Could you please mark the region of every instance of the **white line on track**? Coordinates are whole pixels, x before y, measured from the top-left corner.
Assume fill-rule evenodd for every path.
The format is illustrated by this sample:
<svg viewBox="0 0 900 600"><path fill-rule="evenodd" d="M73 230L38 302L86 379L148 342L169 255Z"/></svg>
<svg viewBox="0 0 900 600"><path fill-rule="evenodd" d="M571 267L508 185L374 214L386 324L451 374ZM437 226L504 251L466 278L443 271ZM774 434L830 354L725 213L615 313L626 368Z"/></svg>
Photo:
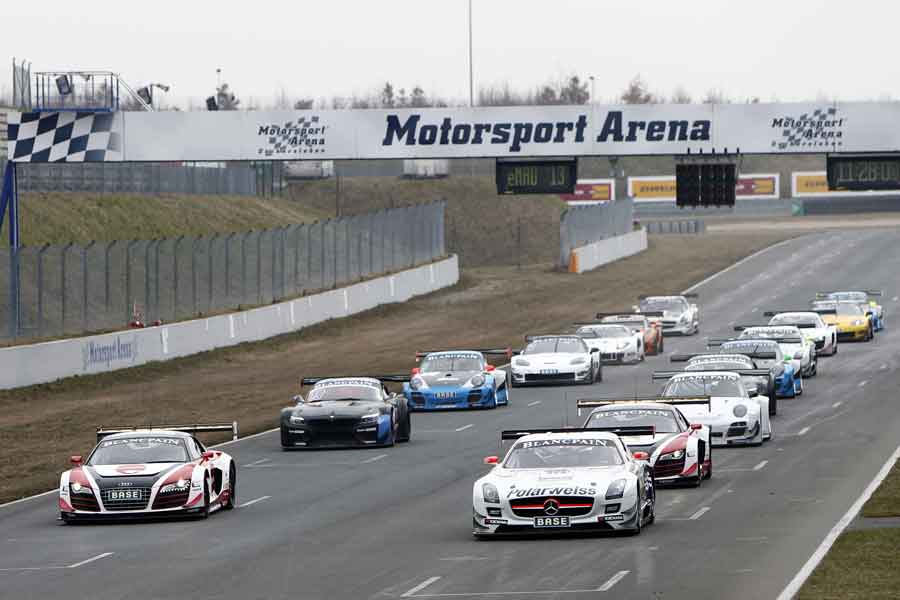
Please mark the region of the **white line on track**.
<svg viewBox="0 0 900 600"><path fill-rule="evenodd" d="M802 436L806 434L810 429L810 428L811 427L807 426L798 431L797 436Z"/></svg>
<svg viewBox="0 0 900 600"><path fill-rule="evenodd" d="M898 296L894 296L893 298L892 296L892 301L895 302L899 301L898 300Z"/></svg>
<svg viewBox="0 0 900 600"><path fill-rule="evenodd" d="M843 402L842 401L838 401L834 403L833 403L832 407L835 408L837 408L841 406Z"/></svg>
<svg viewBox="0 0 900 600"><path fill-rule="evenodd" d="M797 594L802 586L830 549L838 537L854 519L875 490L887 476L894 464L900 457L900 447L899 445L866 488L839 521L833 527L800 570L778 596L776 600L789 600Z"/></svg>
<svg viewBox="0 0 900 600"><path fill-rule="evenodd" d="M412 596L439 580L442 576L434 576L427 579L418 585L405 592L401 597L408 597Z"/></svg>
<svg viewBox="0 0 900 600"><path fill-rule="evenodd" d="M246 466L253 466L258 465L262 463L267 462L271 460L270 458L265 458L243 465Z"/></svg>
<svg viewBox="0 0 900 600"><path fill-rule="evenodd" d="M389 455L387 454L381 454L364 460L359 464L368 464L376 462L381 460L387 457Z"/></svg>
<svg viewBox="0 0 900 600"><path fill-rule="evenodd" d="M758 471L762 469L767 465L769 461L767 460L763 460L753 467L752 471Z"/></svg>
<svg viewBox="0 0 900 600"><path fill-rule="evenodd" d="M688 518L690 519L688 520L697 520L703 516L704 514L710 510L710 506L706 506L701 508Z"/></svg>
<svg viewBox="0 0 900 600"><path fill-rule="evenodd" d="M79 567L113 555L113 552L105 552L107 553L102 553L90 558L67 566L66 568L74 569Z"/></svg>
<svg viewBox="0 0 900 600"><path fill-rule="evenodd" d="M769 537L762 536L760 537L742 537L736 538L736 541L741 542L761 542L768 541Z"/></svg>
<svg viewBox="0 0 900 600"><path fill-rule="evenodd" d="M614 586L622 579L629 574L630 570L622 570L615 574L601 586L596 591L604 592L609 591Z"/></svg>
<svg viewBox="0 0 900 600"><path fill-rule="evenodd" d="M536 400L527 404L528 407L530 407L538 405L542 403L542 401L540 400Z"/></svg>
<svg viewBox="0 0 900 600"><path fill-rule="evenodd" d="M473 427L475 425L473 424L469 424L465 425L455 429L456 432L461 432Z"/></svg>
<svg viewBox="0 0 900 600"><path fill-rule="evenodd" d="M793 240L789 239L769 246L758 251L725 268L694 284L681 292L682 294L689 293L718 277L761 255L769 251L789 243Z"/></svg>
<svg viewBox="0 0 900 600"><path fill-rule="evenodd" d="M246 502L238 505L238 508L244 508L271 498L271 496L266 495Z"/></svg>

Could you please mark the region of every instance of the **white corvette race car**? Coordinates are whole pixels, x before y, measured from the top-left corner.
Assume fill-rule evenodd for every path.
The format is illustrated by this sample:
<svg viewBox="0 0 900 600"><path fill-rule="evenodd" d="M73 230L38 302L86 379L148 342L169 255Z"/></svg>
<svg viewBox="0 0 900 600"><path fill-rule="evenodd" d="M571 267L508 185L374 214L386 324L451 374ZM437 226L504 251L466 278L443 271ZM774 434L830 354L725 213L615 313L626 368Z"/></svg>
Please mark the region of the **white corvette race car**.
<svg viewBox="0 0 900 600"><path fill-rule="evenodd" d="M624 325L616 324L588 324L578 327L575 335L581 337L591 350L597 349L601 361L609 363L633 363L643 361L645 357L645 351L643 343L643 334L641 330L636 330Z"/></svg>
<svg viewBox="0 0 900 600"><path fill-rule="evenodd" d="M747 390L740 375L734 372L712 371L680 372L671 376L664 388L661 395L667 398L686 398L709 397L708 406L688 405L680 406L680 410L690 422L703 424L711 429L710 439L713 446L737 445L741 444L760 445L771 437L772 431L769 417L768 398Z"/></svg>
<svg viewBox="0 0 900 600"><path fill-rule="evenodd" d="M771 317L768 326L796 326L815 343L815 352L817 356L832 356L838 352L838 337L836 327L825 322L820 313L813 311L765 311L764 316Z"/></svg>
<svg viewBox="0 0 900 600"><path fill-rule="evenodd" d="M592 383L602 380L602 367L597 349L590 348L580 336L568 335L527 336L527 346L512 359L510 367L511 374L510 383L514 386L545 383Z"/></svg>
<svg viewBox="0 0 900 600"><path fill-rule="evenodd" d="M622 530L640 533L643 526L652 523L655 517L655 488L647 453L633 454L616 434L607 429L551 429L504 431L501 439L516 441L502 460L495 456L487 457L484 463L494 465L491 471L476 481L473 487L473 532L476 536ZM622 427L612 430L630 436L652 435L654 429Z"/></svg>

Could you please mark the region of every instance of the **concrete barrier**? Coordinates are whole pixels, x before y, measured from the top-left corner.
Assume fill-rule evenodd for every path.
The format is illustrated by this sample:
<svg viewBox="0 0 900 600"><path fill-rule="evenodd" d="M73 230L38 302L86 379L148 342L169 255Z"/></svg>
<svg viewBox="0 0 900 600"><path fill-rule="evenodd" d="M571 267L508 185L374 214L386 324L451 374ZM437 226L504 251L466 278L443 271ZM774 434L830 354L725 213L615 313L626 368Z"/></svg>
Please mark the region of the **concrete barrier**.
<svg viewBox="0 0 900 600"><path fill-rule="evenodd" d="M454 285L459 279L458 259L455 255L441 261L337 289L246 311L143 329L135 329L106 334L0 349L0 389L9 389L49 382L68 377L93 374L127 368L157 361L163 361L247 342L252 342L295 331L331 319L349 316L384 304L404 302L411 298Z"/></svg>
<svg viewBox="0 0 900 600"><path fill-rule="evenodd" d="M592 270L601 266L646 250L647 246L647 234L645 229L640 229L626 234L610 238L586 245L572 250L569 266L569 272L580 273Z"/></svg>

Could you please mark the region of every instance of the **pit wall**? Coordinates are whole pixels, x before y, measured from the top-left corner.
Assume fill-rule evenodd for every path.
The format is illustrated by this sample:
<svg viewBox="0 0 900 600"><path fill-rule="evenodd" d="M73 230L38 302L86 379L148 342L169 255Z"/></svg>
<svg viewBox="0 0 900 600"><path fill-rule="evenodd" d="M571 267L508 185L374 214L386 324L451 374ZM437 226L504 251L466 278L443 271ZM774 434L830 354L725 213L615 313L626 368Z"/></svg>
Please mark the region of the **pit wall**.
<svg viewBox="0 0 900 600"><path fill-rule="evenodd" d="M350 316L384 304L397 303L454 285L459 279L458 257L454 255L440 261L337 289L246 311L154 327L0 349L0 389L10 389L50 382L69 377L88 375L133 367L157 361L164 361L238 344L257 341L295 331L332 319Z"/></svg>
<svg viewBox="0 0 900 600"><path fill-rule="evenodd" d="M647 232L643 228L629 233L605 239L573 249L569 261L569 272L576 273L581 273L595 269L601 266L641 252L647 249Z"/></svg>

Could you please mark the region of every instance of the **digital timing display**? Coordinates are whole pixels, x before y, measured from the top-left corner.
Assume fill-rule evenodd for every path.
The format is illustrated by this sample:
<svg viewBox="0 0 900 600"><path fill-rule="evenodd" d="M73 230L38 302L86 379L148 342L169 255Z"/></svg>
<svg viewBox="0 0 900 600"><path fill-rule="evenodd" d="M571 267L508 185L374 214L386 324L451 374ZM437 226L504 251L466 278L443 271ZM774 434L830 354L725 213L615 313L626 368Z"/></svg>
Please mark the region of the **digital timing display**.
<svg viewBox="0 0 900 600"><path fill-rule="evenodd" d="M496 160L496 182L498 194L569 194L574 193L577 176L577 160L573 158L535 161L518 161Z"/></svg>
<svg viewBox="0 0 900 600"><path fill-rule="evenodd" d="M827 160L827 176L829 190L900 190L900 154L888 154L886 155L828 155Z"/></svg>

